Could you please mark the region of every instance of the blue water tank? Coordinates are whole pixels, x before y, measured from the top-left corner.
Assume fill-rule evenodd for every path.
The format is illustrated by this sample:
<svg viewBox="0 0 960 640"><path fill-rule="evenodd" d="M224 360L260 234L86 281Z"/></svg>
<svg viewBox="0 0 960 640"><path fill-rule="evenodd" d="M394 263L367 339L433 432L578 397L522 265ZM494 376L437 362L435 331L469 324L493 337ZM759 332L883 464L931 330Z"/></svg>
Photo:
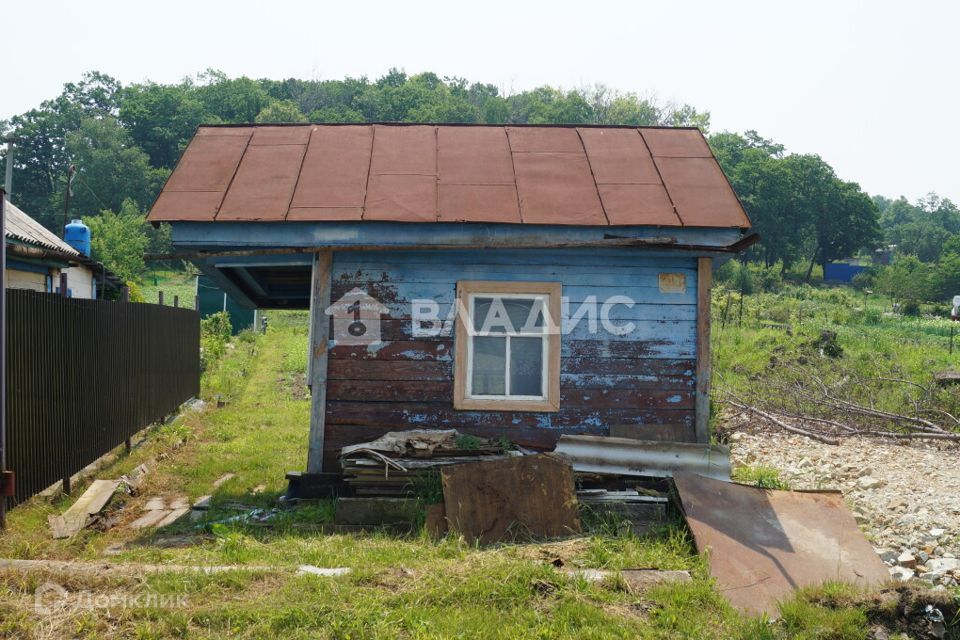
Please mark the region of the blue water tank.
<svg viewBox="0 0 960 640"><path fill-rule="evenodd" d="M75 219L70 224L66 225L64 237L65 241L74 248L83 254L89 257L91 249L91 233L89 228L80 219Z"/></svg>

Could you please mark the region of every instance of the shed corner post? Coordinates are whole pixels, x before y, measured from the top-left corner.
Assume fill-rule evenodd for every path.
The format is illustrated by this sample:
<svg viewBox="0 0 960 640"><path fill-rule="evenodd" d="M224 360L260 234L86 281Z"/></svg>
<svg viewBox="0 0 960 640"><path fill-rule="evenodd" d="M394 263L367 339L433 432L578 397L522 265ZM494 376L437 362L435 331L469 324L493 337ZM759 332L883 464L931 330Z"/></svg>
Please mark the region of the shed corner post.
<svg viewBox="0 0 960 640"><path fill-rule="evenodd" d="M710 391L712 370L710 341L711 329L712 257L699 257L698 261L697 282L696 357L695 429L697 442L707 444L710 438L709 428L710 410Z"/></svg>
<svg viewBox="0 0 960 640"><path fill-rule="evenodd" d="M307 468L307 472L312 474L321 473L323 469L328 349L329 319L325 311L331 303L332 269L332 251L326 250L315 253L313 261L311 286L308 373L308 380L311 390L311 410Z"/></svg>

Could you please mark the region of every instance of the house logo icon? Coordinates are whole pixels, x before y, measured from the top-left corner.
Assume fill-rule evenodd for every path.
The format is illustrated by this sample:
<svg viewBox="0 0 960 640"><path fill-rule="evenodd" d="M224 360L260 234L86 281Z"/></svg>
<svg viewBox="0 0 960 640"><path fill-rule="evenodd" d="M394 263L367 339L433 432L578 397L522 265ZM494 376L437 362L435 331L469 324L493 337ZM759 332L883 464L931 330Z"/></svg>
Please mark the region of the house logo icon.
<svg viewBox="0 0 960 640"><path fill-rule="evenodd" d="M34 595L35 599L34 608L36 613L41 614L51 614L64 607L68 597L68 592L61 586L55 583L48 581L37 588Z"/></svg>
<svg viewBox="0 0 960 640"><path fill-rule="evenodd" d="M381 315L389 312L389 308L359 288L354 288L326 309L325 313L333 317L334 330L333 337L336 345L373 345L381 342Z"/></svg>

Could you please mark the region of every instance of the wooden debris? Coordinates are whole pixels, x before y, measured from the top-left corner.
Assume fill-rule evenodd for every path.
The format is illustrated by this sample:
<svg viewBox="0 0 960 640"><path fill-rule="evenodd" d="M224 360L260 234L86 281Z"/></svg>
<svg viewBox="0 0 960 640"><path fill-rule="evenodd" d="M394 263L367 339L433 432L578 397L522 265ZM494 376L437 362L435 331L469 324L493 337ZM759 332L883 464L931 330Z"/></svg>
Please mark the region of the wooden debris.
<svg viewBox="0 0 960 640"><path fill-rule="evenodd" d="M70 538L86 526L90 517L100 512L110 500L119 486L119 480L95 480L79 499L61 516L48 516L48 522L51 527L55 539Z"/></svg>
<svg viewBox="0 0 960 640"><path fill-rule="evenodd" d="M351 573L352 569L348 567L322 568L310 565L300 565L297 570L296 575L309 575L327 577L338 577Z"/></svg>
<svg viewBox="0 0 960 640"><path fill-rule="evenodd" d="M491 543L510 538L550 538L570 535L581 531L572 469L569 463L551 453L444 467L441 471L445 510L450 528L461 533L469 542Z"/></svg>
<svg viewBox="0 0 960 640"><path fill-rule="evenodd" d="M144 529L156 526L159 522L168 516L171 512L170 510L159 509L155 510L148 510L139 518L129 525L130 527L137 530Z"/></svg>
<svg viewBox="0 0 960 640"><path fill-rule="evenodd" d="M212 496L210 495L206 495L197 499L197 501L191 506L195 510L200 510L204 511L209 510L211 504Z"/></svg>
<svg viewBox="0 0 960 640"><path fill-rule="evenodd" d="M185 515L190 511L190 507L180 507L169 512L163 519L158 522L157 527L162 528L171 525Z"/></svg>
<svg viewBox="0 0 960 640"><path fill-rule="evenodd" d="M402 498L377 497L340 498L336 503L334 523L349 525L372 525L372 526L413 523L419 515L419 506L416 500L409 500Z"/></svg>
<svg viewBox="0 0 960 640"><path fill-rule="evenodd" d="M692 581L689 571L671 570L643 569L621 570L621 575L629 587L631 591L635 593L644 591L652 587L670 583L687 583Z"/></svg>

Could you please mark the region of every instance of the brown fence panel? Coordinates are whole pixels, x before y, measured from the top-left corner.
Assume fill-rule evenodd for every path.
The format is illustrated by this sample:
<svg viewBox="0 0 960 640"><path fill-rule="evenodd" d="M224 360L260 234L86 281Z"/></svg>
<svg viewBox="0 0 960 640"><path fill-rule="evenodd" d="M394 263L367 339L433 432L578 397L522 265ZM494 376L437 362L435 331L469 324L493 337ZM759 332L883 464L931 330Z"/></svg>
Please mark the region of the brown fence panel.
<svg viewBox="0 0 960 640"><path fill-rule="evenodd" d="M194 310L156 305L77 299L23 290L7 290L7 423L8 467L17 474L15 505L85 467L145 427L176 410L181 403L200 393L199 314Z"/></svg>

